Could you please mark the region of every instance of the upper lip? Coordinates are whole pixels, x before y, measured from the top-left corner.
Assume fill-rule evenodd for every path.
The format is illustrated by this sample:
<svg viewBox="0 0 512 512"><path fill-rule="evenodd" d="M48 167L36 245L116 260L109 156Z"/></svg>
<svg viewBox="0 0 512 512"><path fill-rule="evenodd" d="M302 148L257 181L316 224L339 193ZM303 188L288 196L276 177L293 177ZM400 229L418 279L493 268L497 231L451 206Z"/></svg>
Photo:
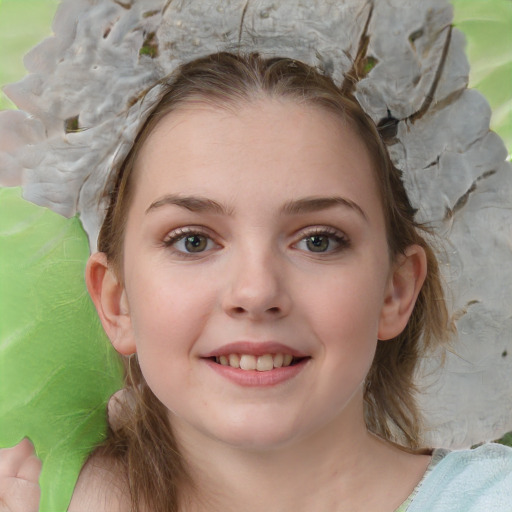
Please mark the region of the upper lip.
<svg viewBox="0 0 512 512"><path fill-rule="evenodd" d="M245 354L257 356L260 356L268 354L290 354L297 358L309 357L309 355L283 344L271 341L259 342L243 341L239 341L226 344L207 353L204 354L200 357L207 358L225 356L232 354Z"/></svg>

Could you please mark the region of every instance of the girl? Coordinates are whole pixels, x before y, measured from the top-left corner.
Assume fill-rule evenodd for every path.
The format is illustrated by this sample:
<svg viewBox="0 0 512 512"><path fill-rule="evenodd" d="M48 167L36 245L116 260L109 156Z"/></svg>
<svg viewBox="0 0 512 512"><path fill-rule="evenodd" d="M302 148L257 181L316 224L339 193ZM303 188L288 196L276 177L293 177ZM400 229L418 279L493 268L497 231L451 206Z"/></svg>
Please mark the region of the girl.
<svg viewBox="0 0 512 512"><path fill-rule="evenodd" d="M455 511L512 510L512 452L490 444L472 452L421 451L421 417L415 405L413 378L419 360L446 337L448 323L436 260L424 236L378 132L351 95L312 68L294 60L220 53L185 64L172 78L110 186L110 204L98 241L99 252L91 255L86 272L87 285L103 325L116 350L126 357L126 388L110 405L110 439L96 450L83 469L68 511L344 511ZM6 510L16 510L16 499L24 500L21 510L37 509L36 464L25 444L2 455L1 484Z"/></svg>

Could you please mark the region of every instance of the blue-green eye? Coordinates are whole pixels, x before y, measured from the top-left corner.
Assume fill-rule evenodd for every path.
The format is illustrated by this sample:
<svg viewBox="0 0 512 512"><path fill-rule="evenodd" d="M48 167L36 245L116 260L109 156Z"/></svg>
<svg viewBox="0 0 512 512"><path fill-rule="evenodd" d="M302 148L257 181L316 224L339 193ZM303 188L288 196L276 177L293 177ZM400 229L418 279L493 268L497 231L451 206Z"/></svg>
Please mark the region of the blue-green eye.
<svg viewBox="0 0 512 512"><path fill-rule="evenodd" d="M313 253L331 253L345 248L349 246L349 240L345 235L337 231L333 232L322 230L324 231L315 231L314 233L308 234L297 243L295 248Z"/></svg>
<svg viewBox="0 0 512 512"><path fill-rule="evenodd" d="M303 240L306 242L307 249L313 252L325 252L329 249L332 244L331 240L328 236L322 235L313 235Z"/></svg>
<svg viewBox="0 0 512 512"><path fill-rule="evenodd" d="M183 242L183 246L186 252L195 253L201 252L207 249L208 245L208 238L202 235L196 235L192 235L184 237L183 239L178 242ZM176 246L180 245L177 242Z"/></svg>
<svg viewBox="0 0 512 512"><path fill-rule="evenodd" d="M171 247L180 253L189 254L196 254L204 252L213 248L215 244L211 238L204 234L192 231L188 232L179 229L176 233L170 235L168 239L166 239L164 243L166 247Z"/></svg>

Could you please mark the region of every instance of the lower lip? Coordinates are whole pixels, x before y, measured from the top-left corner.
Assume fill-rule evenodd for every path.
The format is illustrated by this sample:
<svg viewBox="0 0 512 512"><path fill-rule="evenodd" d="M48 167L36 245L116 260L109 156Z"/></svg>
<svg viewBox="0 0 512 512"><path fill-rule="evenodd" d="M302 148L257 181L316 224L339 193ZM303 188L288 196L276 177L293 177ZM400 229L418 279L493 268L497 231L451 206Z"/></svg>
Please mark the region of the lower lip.
<svg viewBox="0 0 512 512"><path fill-rule="evenodd" d="M276 368L268 371L244 370L223 365L216 363L209 359L205 361L214 371L231 381L241 386L250 387L268 387L277 385L291 379L299 374L305 367L309 360L307 357L296 364L286 367Z"/></svg>

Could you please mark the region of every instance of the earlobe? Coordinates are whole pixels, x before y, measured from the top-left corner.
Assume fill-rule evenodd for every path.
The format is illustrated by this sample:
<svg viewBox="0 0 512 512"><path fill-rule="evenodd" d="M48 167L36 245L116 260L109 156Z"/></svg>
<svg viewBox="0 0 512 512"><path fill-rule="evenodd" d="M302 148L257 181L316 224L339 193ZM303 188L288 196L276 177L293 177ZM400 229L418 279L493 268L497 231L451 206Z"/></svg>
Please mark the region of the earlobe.
<svg viewBox="0 0 512 512"><path fill-rule="evenodd" d="M404 330L411 315L419 293L426 277L427 269L426 253L420 245L414 245L407 248L403 255L398 257L389 280L379 323L378 340L388 340L397 336Z"/></svg>
<svg viewBox="0 0 512 512"><path fill-rule="evenodd" d="M118 278L113 270L108 264L105 253L94 253L88 260L85 272L87 288L95 306L104 329L115 349L123 355L133 354L136 350L131 327L131 320L128 302L123 284Z"/></svg>

